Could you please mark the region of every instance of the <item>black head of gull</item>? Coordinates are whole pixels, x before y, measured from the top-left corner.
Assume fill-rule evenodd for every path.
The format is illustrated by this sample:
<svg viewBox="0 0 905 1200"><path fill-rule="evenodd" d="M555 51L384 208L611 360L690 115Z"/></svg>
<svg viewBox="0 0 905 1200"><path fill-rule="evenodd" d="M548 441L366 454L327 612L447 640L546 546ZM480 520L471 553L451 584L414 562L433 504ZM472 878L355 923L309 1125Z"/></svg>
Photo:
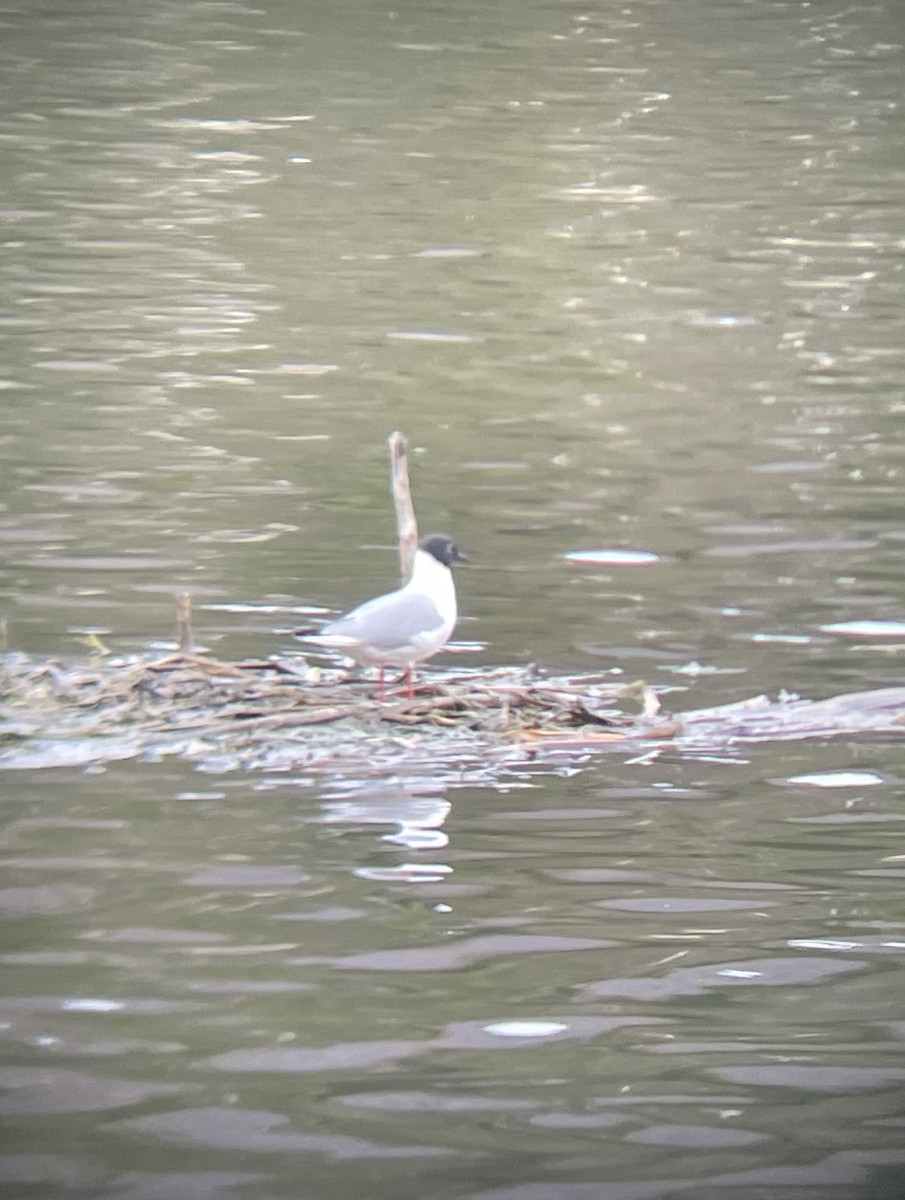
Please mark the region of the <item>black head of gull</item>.
<svg viewBox="0 0 905 1200"><path fill-rule="evenodd" d="M316 635L300 634L313 643L338 652L361 665L376 665L380 671L380 699L384 697L383 677L386 666L405 668L409 699L413 696L412 672L414 665L436 654L449 640L457 619L457 606L451 564L467 560L453 540L444 534L431 534L422 539L415 553L411 578L402 588L368 601L321 628Z"/></svg>
<svg viewBox="0 0 905 1200"><path fill-rule="evenodd" d="M445 534L431 534L421 539L418 550L425 551L446 567L450 567L455 563L468 561L467 556L461 552L453 540Z"/></svg>

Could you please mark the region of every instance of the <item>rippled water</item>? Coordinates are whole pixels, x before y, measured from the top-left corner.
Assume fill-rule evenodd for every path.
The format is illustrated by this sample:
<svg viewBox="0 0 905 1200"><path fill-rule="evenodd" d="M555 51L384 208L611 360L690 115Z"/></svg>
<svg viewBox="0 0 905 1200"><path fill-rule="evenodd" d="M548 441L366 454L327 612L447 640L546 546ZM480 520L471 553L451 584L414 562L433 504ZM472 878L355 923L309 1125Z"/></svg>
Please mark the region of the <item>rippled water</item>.
<svg viewBox="0 0 905 1200"><path fill-rule="evenodd" d="M286 652L299 606L345 607L394 582L384 436L407 432L421 526L451 530L475 560L460 576L461 638L488 644L468 661L612 672L667 688L666 705L686 709L784 689L813 696L901 682L903 595L901 496L905 302L901 89L905 24L896 0L847 7L792 3L404 3L400 6L54 1L0 13L0 544L0 597L10 647L39 655L82 654L92 633L118 652L142 650L171 638L173 591L194 593L198 637L221 656ZM3 773L1 1196L125 1200L366 1195L524 1200L636 1200L669 1195L894 1200L905 1190L901 747L878 738L680 756L672 751L515 771L482 787L433 772L384 780L202 771L172 760Z"/></svg>

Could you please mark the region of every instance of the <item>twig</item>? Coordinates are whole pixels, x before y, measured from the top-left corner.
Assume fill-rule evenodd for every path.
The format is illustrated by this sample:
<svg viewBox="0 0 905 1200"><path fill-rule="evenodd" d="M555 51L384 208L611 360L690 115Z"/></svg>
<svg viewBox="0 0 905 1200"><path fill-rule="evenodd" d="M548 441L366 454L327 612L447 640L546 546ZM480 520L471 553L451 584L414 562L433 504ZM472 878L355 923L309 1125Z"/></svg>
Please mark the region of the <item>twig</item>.
<svg viewBox="0 0 905 1200"><path fill-rule="evenodd" d="M283 710L251 717L241 721L240 729L247 730L272 727L295 727L326 723L363 715L362 704L325 707L315 711Z"/></svg>
<svg viewBox="0 0 905 1200"><path fill-rule="evenodd" d="M391 475L391 485L395 509L401 571L403 582L407 582L411 575L415 552L418 544L418 528L411 493L407 462L407 440L399 431L392 433L388 439Z"/></svg>
<svg viewBox="0 0 905 1200"><path fill-rule="evenodd" d="M145 669L152 671L166 671L177 670L183 667L194 667L204 674L211 675L225 675L233 677L242 677L242 670L237 666L206 659L194 654L185 654L178 652L145 664Z"/></svg>

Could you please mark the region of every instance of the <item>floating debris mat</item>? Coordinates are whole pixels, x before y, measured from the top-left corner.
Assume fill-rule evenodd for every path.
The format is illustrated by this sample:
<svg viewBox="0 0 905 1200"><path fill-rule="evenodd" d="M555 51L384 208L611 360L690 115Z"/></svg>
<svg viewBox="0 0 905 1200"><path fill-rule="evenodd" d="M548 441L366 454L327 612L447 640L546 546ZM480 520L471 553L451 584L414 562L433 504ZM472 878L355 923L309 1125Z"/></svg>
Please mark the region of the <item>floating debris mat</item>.
<svg viewBox="0 0 905 1200"><path fill-rule="evenodd" d="M188 759L209 772L241 769L390 772L403 768L461 770L468 780L537 759L582 762L596 751L670 744L682 749L726 748L735 743L905 731L905 687L851 693L820 701L758 697L740 703L670 715L662 713L656 692L643 683L619 685L602 675L551 676L533 667L422 672L414 699L391 692L386 702L377 702L374 682L337 670L310 666L301 658L227 663L198 654L178 653L163 658L110 656L87 660L41 660L18 653L0 657L0 769L70 766L129 758L153 761L170 755Z"/></svg>
<svg viewBox="0 0 905 1200"><path fill-rule="evenodd" d="M138 756L148 758L174 754L224 769L246 767L317 766L398 757L419 743L448 762L469 753L516 745L540 732L566 731L588 725L621 741L632 732L640 706L656 710L655 695L642 685L621 687L602 677L547 678L531 667L481 671L421 673L414 700L406 699L403 689L379 703L374 682L342 671L309 666L302 658L228 663L189 653L155 659L110 657L86 661L38 660L13 653L0 660L0 767L50 766ZM634 707L635 718L623 710Z"/></svg>

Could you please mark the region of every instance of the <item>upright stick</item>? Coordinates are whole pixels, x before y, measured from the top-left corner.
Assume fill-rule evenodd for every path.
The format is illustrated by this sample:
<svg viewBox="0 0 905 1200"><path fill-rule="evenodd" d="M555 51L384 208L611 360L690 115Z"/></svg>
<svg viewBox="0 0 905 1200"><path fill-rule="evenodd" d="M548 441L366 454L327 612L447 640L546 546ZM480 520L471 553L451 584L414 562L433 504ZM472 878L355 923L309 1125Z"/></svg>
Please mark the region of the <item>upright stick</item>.
<svg viewBox="0 0 905 1200"><path fill-rule="evenodd" d="M193 645L192 618L192 604L190 592L181 592L176 595L176 640L178 651L184 654L192 653Z"/></svg>
<svg viewBox="0 0 905 1200"><path fill-rule="evenodd" d="M404 436L398 431L391 434L388 439L390 458L392 494L395 508L401 572L404 584L410 578L415 554L418 544L418 529L411 494L407 462L407 442Z"/></svg>

